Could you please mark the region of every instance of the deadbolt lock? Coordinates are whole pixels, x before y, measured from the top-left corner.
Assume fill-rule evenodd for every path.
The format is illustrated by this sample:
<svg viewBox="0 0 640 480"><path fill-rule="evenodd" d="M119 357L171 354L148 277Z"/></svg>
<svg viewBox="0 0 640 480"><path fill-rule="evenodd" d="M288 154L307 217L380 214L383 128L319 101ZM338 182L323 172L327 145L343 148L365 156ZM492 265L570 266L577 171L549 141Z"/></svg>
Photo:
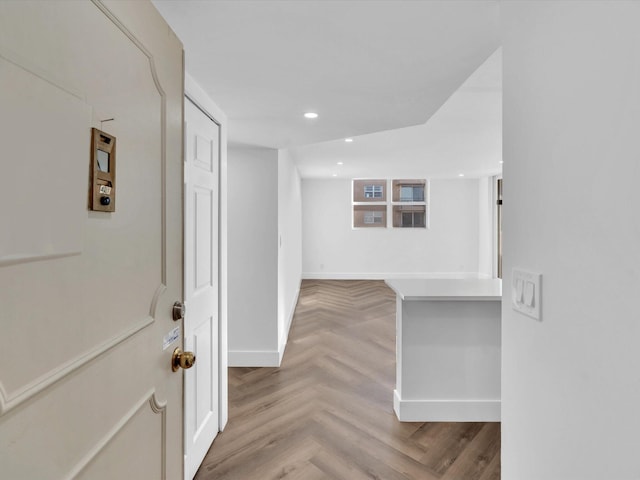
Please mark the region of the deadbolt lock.
<svg viewBox="0 0 640 480"><path fill-rule="evenodd" d="M173 352L171 363L172 365L172 371L175 372L179 370L179 368L187 369L191 368L194 364L196 360L196 356L191 352L183 352L178 346Z"/></svg>
<svg viewBox="0 0 640 480"><path fill-rule="evenodd" d="M173 303L172 313L172 317L175 322L184 318L186 312L186 308L183 302L177 301Z"/></svg>

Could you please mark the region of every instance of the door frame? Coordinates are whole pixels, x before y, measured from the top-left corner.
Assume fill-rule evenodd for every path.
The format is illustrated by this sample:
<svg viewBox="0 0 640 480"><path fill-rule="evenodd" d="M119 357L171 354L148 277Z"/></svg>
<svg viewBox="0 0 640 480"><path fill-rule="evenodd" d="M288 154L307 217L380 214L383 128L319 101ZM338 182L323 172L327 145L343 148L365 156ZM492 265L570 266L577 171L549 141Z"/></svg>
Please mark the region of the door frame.
<svg viewBox="0 0 640 480"><path fill-rule="evenodd" d="M502 174L492 177L492 185L494 193L493 205L495 210L494 219L495 217L494 230L494 247L493 249L495 258L494 262L494 278L503 278L503 260L502 256L503 248L503 237L502 233L503 215L502 201L503 197L503 181Z"/></svg>
<svg viewBox="0 0 640 480"><path fill-rule="evenodd" d="M227 289L227 171L227 120L226 116L189 74L185 72L184 92L185 102L190 101L204 114L220 127L218 186L218 292L219 299L218 304L218 342L218 360L219 370L218 374L219 410L219 431L223 431L228 419L228 367L227 320L228 316ZM184 169L183 171L183 189L184 187ZM183 236L185 228L183 224Z"/></svg>

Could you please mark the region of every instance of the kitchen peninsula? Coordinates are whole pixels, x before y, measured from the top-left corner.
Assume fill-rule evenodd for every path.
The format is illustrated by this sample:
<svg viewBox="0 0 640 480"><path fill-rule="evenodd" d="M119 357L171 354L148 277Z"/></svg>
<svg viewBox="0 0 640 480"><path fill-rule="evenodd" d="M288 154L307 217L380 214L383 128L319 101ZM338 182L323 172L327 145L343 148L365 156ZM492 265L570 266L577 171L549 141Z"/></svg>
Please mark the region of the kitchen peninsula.
<svg viewBox="0 0 640 480"><path fill-rule="evenodd" d="M501 279L432 279L399 279L385 281L397 296L396 333L396 388L394 392L394 409L400 421L458 421L500 421L501 331Z"/></svg>

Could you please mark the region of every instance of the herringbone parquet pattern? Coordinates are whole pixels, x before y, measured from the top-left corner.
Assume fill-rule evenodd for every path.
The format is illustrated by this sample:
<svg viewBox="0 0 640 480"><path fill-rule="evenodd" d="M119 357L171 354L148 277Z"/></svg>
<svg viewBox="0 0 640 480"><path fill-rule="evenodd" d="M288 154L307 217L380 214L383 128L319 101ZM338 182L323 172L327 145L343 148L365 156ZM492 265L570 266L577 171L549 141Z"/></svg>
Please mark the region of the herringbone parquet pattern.
<svg viewBox="0 0 640 480"><path fill-rule="evenodd" d="M402 423L397 421L392 408L392 394L395 382L395 296L381 281L304 281L281 368L230 368L230 421L225 431L218 436L196 476L196 480L268 480L275 479L298 480L334 479L355 480L498 480L500 476L500 429L497 423Z"/></svg>

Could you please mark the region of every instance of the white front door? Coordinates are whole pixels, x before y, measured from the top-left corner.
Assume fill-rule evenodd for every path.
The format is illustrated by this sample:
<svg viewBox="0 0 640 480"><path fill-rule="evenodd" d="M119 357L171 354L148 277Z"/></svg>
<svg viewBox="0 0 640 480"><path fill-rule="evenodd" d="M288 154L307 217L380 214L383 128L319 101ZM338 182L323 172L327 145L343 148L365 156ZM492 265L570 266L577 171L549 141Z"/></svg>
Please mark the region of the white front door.
<svg viewBox="0 0 640 480"><path fill-rule="evenodd" d="M194 352L197 360L193 368L185 372L185 479L192 480L219 430L219 321L218 290L219 286L218 235L220 146L220 126L204 113L189 100L185 99L185 297L186 312L184 338L185 348Z"/></svg>
<svg viewBox="0 0 640 480"><path fill-rule="evenodd" d="M178 325L172 318L172 304L183 297L181 173L182 157L183 54L181 44L149 2L90 1L0 2L0 280L0 478L7 479L174 480L182 476L182 375L171 371L171 354L179 339L165 347L162 339ZM88 210L91 127L100 129L116 138L115 212Z"/></svg>

